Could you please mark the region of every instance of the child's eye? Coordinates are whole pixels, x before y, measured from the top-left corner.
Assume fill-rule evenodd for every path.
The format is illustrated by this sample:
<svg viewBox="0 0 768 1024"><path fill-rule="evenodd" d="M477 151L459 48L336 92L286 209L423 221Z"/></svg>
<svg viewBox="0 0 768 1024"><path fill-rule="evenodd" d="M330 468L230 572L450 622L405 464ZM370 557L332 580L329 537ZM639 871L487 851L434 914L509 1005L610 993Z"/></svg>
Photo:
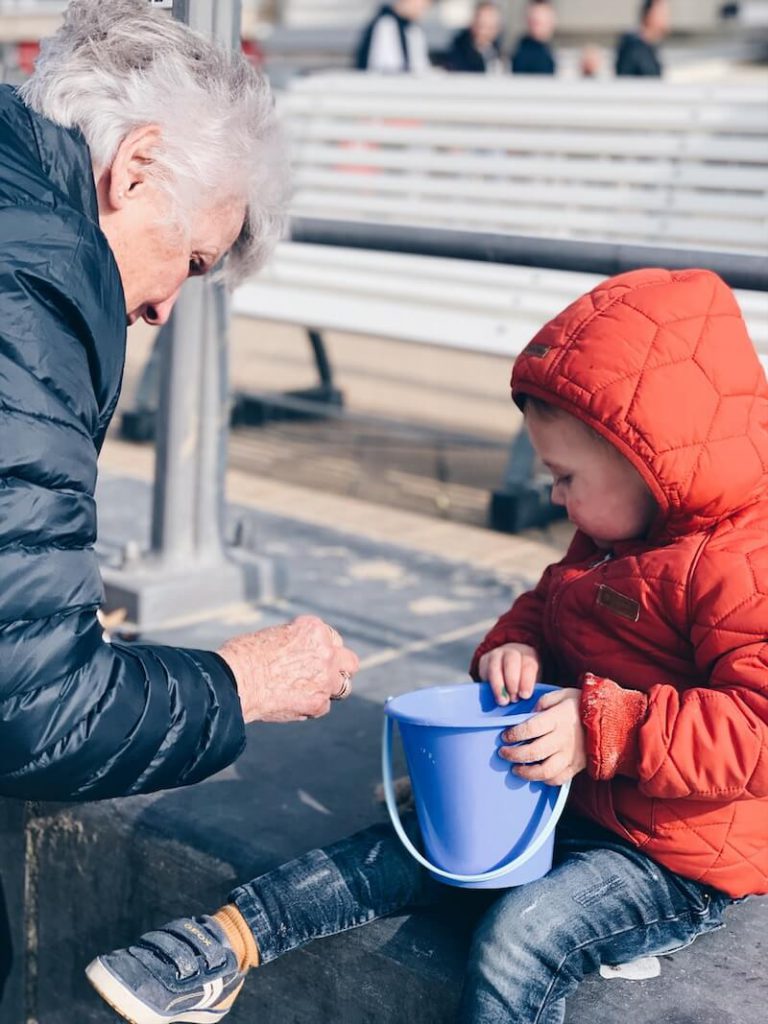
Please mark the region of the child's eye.
<svg viewBox="0 0 768 1024"><path fill-rule="evenodd" d="M205 273L206 269L204 261L198 257L194 256L189 260L189 272L190 276L199 276Z"/></svg>
<svg viewBox="0 0 768 1024"><path fill-rule="evenodd" d="M570 483L572 479L572 475L568 474L569 475L565 475L557 476L554 480L554 486L566 486Z"/></svg>

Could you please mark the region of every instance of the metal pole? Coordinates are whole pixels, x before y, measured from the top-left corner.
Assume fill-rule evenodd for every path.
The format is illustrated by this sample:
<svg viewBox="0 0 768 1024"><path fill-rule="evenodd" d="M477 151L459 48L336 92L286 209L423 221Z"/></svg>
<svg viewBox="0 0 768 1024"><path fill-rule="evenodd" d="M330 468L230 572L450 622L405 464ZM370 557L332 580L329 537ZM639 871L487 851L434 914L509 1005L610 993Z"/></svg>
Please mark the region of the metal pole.
<svg viewBox="0 0 768 1024"><path fill-rule="evenodd" d="M223 286L201 279L187 281L169 322L162 354L161 384L150 552L136 559L126 561L121 570L104 572L108 608L126 608L129 621L141 628L208 613L243 600L246 596L244 570L225 556L223 537L224 483L228 429L228 360L227 356L228 296ZM173 16L225 46L240 46L241 0L177 0L173 6Z"/></svg>
<svg viewBox="0 0 768 1024"><path fill-rule="evenodd" d="M203 391L203 369L206 353L211 344L209 325L210 289L202 279L187 282L172 316L162 353L160 402L158 414L157 449L153 498L151 549L157 562L172 567L195 557L199 540L196 525L196 513L201 503L211 500L204 487L203 418L207 412Z"/></svg>
<svg viewBox="0 0 768 1024"><path fill-rule="evenodd" d="M198 561L210 566L223 558L224 483L228 426L227 406L228 358L228 295L223 285L213 285L204 280L189 280L174 310L169 341L165 353L163 399L160 406L151 547L157 559L172 567ZM173 16L223 46L234 48L240 43L241 0L179 0L173 7Z"/></svg>
<svg viewBox="0 0 768 1024"><path fill-rule="evenodd" d="M197 31L214 39L217 43L234 48L239 45L242 16L242 0L173 0L173 16Z"/></svg>

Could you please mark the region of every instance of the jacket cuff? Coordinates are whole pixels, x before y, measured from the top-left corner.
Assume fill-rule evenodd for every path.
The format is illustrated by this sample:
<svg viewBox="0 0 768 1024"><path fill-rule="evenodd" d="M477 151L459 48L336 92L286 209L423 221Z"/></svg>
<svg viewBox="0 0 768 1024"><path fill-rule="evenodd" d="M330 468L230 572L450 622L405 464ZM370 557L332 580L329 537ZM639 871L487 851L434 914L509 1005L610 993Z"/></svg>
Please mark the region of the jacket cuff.
<svg viewBox="0 0 768 1024"><path fill-rule="evenodd" d="M205 682L209 691L206 732L202 746L195 761L185 769L184 776L179 784L188 785L202 780L230 765L241 755L245 747L245 726L240 698L234 676L225 659L212 651L182 649L181 653L192 659Z"/></svg>
<svg viewBox="0 0 768 1024"><path fill-rule="evenodd" d="M643 692L623 688L612 680L586 673L581 677L581 718L586 730L587 756L587 772L593 778L599 781L612 779L616 774L636 778L638 774L639 750L639 730L647 714L648 698Z"/></svg>
<svg viewBox="0 0 768 1024"><path fill-rule="evenodd" d="M238 684L234 674L228 662L220 655L216 652L205 652L211 654L213 658L220 666L228 677L235 692L239 696Z"/></svg>

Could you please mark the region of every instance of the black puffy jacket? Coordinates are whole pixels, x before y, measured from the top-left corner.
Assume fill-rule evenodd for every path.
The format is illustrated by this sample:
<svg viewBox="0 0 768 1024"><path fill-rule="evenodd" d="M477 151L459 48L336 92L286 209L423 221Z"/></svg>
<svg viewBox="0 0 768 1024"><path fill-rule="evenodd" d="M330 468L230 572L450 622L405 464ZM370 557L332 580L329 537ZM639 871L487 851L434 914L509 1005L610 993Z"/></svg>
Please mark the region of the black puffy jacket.
<svg viewBox="0 0 768 1024"><path fill-rule="evenodd" d="M445 57L445 65L448 70L461 73L485 73L489 70L488 64L501 59L501 52L500 39L493 41L485 52L478 50L470 28L461 29L454 37Z"/></svg>
<svg viewBox="0 0 768 1024"><path fill-rule="evenodd" d="M636 33L626 33L619 41L616 54L615 69L617 76L649 77L660 77L664 73L657 49Z"/></svg>
<svg viewBox="0 0 768 1024"><path fill-rule="evenodd" d="M198 781L233 761L244 745L244 725L234 682L224 662L213 653L156 646L106 644L95 613L104 596L94 546L97 528L94 498L97 456L119 395L125 351L127 311L117 265L98 225L97 199L88 149L79 133L61 128L28 110L10 87L0 85L0 794L31 799L94 799L184 785Z"/></svg>

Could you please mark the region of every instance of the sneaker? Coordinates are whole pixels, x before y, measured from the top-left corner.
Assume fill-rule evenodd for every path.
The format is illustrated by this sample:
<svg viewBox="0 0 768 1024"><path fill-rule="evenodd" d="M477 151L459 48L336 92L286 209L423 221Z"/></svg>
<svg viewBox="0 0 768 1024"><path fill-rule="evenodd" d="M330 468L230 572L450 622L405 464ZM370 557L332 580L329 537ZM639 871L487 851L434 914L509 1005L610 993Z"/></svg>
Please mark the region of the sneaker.
<svg viewBox="0 0 768 1024"><path fill-rule="evenodd" d="M134 1024L208 1024L220 1021L232 1007L243 984L244 974L238 970L236 957L219 924L209 916L176 920L160 930L144 934L135 945L99 956L86 969L87 978L102 998L126 1020Z"/></svg>

